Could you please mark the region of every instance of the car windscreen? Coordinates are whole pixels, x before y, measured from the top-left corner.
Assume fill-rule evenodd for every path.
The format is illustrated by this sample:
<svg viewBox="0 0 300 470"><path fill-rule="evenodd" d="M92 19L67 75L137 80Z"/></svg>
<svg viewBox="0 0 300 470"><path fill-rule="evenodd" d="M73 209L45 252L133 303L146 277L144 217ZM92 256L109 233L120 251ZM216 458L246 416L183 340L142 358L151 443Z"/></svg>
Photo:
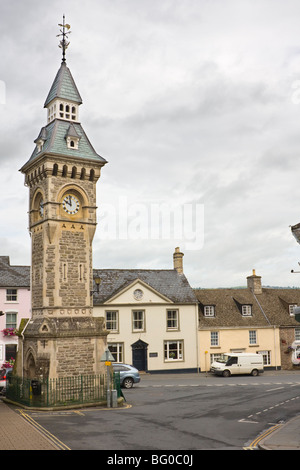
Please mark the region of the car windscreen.
<svg viewBox="0 0 300 470"><path fill-rule="evenodd" d="M228 355L222 354L216 359L216 362L222 363L226 363L228 361L229 357Z"/></svg>

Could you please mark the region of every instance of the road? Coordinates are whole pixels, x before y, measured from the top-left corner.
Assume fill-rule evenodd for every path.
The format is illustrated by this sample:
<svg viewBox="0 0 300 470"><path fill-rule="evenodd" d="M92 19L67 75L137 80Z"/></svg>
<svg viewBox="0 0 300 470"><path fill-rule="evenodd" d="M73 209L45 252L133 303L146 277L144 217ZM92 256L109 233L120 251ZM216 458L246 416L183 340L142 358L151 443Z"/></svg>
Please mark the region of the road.
<svg viewBox="0 0 300 470"><path fill-rule="evenodd" d="M225 378L202 374L158 375L143 375L140 384L124 392L127 401L123 409L88 408L75 411L40 412L26 411L25 416L42 429L47 430L72 450L108 450L147 451L151 452L161 450L179 451L206 450L230 450L255 449L253 443L263 431L288 420L299 413L300 405L300 372L277 371L279 372L266 372L258 377L240 376Z"/></svg>

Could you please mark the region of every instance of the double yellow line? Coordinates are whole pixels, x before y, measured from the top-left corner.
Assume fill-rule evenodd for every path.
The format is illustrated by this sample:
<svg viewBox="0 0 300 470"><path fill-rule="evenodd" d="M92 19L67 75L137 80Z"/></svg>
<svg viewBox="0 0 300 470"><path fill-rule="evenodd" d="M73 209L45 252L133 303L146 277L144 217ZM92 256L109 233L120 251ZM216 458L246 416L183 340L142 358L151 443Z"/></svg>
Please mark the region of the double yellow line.
<svg viewBox="0 0 300 470"><path fill-rule="evenodd" d="M68 446L63 443L57 438L44 428L35 421L35 420L22 410L18 409L20 410L18 410L23 418L28 422L38 431L46 438L50 441L57 450L71 450Z"/></svg>
<svg viewBox="0 0 300 470"><path fill-rule="evenodd" d="M282 426L282 424L278 424L276 425L275 425L260 435L254 440L253 440L249 446L242 448L245 450L254 450L258 445L260 441L261 441L267 437L271 434L277 429Z"/></svg>
<svg viewBox="0 0 300 470"><path fill-rule="evenodd" d="M71 450L67 445L62 442L38 423L28 414L22 409L18 409L21 416L46 438L50 441L57 450ZM132 405L127 404L120 408L106 408L102 407L97 409L99 411L113 411L117 410L128 409L132 407ZM95 409L86 408L83 413L79 410L73 410L72 412L80 415L84 415L88 411L95 411Z"/></svg>

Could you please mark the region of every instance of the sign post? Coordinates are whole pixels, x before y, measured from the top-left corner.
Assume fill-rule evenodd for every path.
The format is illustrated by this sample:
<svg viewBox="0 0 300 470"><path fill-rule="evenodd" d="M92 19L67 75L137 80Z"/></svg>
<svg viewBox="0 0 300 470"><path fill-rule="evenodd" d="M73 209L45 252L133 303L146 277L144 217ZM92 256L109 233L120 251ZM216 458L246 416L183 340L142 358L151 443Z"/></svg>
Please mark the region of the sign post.
<svg viewBox="0 0 300 470"><path fill-rule="evenodd" d="M111 381L110 372L111 362L115 360L108 348L104 351L104 353L101 357L101 362L105 362L107 375L107 407L112 407L111 392L112 394L111 385Z"/></svg>

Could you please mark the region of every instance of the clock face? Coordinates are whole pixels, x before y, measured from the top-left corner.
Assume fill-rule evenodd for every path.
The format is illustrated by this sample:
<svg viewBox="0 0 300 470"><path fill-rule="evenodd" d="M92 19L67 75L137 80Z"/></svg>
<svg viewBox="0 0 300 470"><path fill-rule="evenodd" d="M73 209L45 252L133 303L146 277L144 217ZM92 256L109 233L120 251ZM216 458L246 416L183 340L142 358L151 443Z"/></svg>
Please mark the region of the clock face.
<svg viewBox="0 0 300 470"><path fill-rule="evenodd" d="M79 211L80 207L80 205L79 201L75 196L71 194L68 194L64 196L62 203L63 208L66 213L71 214L75 214Z"/></svg>
<svg viewBox="0 0 300 470"><path fill-rule="evenodd" d="M143 291L140 289L136 289L133 294L135 299L137 300L141 300L143 297Z"/></svg>

